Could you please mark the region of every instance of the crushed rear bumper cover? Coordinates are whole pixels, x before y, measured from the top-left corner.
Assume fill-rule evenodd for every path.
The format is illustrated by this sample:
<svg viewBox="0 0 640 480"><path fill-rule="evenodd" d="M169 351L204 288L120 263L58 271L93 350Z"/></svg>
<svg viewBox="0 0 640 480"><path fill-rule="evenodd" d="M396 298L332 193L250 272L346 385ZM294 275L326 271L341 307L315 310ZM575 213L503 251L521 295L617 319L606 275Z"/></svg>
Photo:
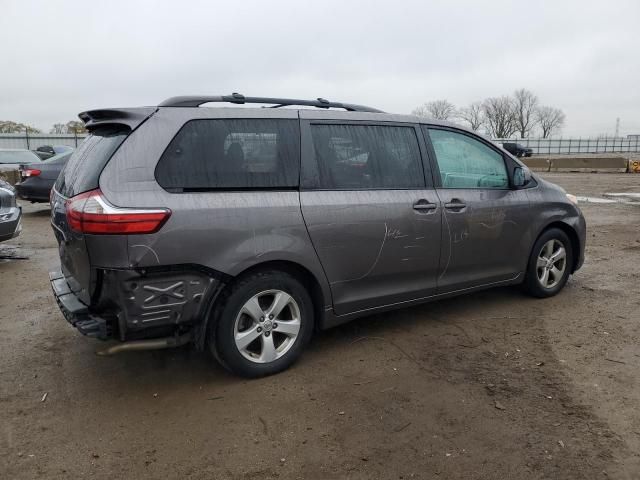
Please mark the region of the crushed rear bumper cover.
<svg viewBox="0 0 640 480"><path fill-rule="evenodd" d="M114 339L122 341L163 337L175 334L181 335L191 330L194 325L207 326L202 321L206 316L209 303L219 292L223 283L216 276L191 268L171 268L160 271L149 269L142 271L100 269L100 286L90 307L83 303L70 287L64 274L59 270L50 273L50 281L54 295L59 307L67 321L85 335L103 340ZM204 332L198 329L194 332L194 339L199 342Z"/></svg>
<svg viewBox="0 0 640 480"><path fill-rule="evenodd" d="M105 319L92 315L89 311L88 306L81 302L77 295L70 289L65 277L61 271L57 270L49 273L52 290L57 303L65 319L81 333L88 336L105 340L111 338L111 332L108 323Z"/></svg>

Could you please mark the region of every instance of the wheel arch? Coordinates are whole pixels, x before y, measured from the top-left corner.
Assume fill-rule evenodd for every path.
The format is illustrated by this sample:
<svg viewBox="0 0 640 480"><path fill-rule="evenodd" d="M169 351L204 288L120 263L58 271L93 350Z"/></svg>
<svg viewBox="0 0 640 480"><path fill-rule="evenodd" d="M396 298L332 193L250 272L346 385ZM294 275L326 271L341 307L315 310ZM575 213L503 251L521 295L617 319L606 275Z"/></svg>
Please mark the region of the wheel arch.
<svg viewBox="0 0 640 480"><path fill-rule="evenodd" d="M240 273L237 278L252 274L258 271L275 270L282 271L291 275L302 283L308 290L313 304L314 312L314 328L317 330L322 323L325 308L325 304L329 299L325 298L321 284L313 273L301 264L292 261L284 260L271 260L251 266Z"/></svg>
<svg viewBox="0 0 640 480"><path fill-rule="evenodd" d="M214 325L214 314L218 299L223 295L225 291L233 286L236 282L245 277L261 271L279 271L287 273L291 275L298 280L308 289L314 309L314 329L318 330L322 328L326 302L331 302L326 297L319 281L311 271L298 263L286 260L268 260L248 267L229 279L212 297L209 301L206 315L201 324L201 333L197 337L197 349L204 349L208 329Z"/></svg>

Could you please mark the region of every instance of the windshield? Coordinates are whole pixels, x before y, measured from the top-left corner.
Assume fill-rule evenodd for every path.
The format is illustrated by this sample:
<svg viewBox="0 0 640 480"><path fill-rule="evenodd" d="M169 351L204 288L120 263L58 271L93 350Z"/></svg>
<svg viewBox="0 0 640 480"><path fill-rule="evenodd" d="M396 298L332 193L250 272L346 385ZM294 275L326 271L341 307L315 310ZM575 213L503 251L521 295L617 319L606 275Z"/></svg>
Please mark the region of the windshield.
<svg viewBox="0 0 640 480"><path fill-rule="evenodd" d="M10 151L4 150L6 151L0 151L0 164L21 164L28 163L39 162L40 160L38 156L29 151L23 150Z"/></svg>

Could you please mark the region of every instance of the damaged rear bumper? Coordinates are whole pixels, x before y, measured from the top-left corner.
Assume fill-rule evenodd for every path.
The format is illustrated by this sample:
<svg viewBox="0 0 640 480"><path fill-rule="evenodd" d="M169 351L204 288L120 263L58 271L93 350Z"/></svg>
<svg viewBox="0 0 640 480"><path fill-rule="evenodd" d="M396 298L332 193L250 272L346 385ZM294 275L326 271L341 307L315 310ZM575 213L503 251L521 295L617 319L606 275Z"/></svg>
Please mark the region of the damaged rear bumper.
<svg viewBox="0 0 640 480"><path fill-rule="evenodd" d="M188 331L196 342L203 333L196 327L204 323L210 304L224 283L216 275L193 268L169 267L159 270L99 270L96 288L90 305L85 304L71 289L62 271L50 272L50 280L53 292L59 307L67 321L85 335L103 340L113 339L123 341L168 337L174 335L183 335Z"/></svg>
<svg viewBox="0 0 640 480"><path fill-rule="evenodd" d="M83 334L92 337L103 339L111 338L112 330L106 319L91 314L87 305L80 301L77 295L72 291L67 282L66 278L60 270L49 273L49 277L54 296L61 311L66 320Z"/></svg>

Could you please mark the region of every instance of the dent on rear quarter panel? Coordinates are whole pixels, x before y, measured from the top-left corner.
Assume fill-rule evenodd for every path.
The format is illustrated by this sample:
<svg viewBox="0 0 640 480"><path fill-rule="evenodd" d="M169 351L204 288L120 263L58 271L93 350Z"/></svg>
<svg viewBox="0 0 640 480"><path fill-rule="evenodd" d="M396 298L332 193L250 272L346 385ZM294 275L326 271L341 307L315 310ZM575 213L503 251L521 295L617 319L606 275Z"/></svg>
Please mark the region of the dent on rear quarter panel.
<svg viewBox="0 0 640 480"><path fill-rule="evenodd" d="M138 128L120 148L104 170L100 178L100 186L106 198L115 205L127 207L168 208L172 211L171 217L157 234L128 236L129 267L143 267L192 264L204 266L234 277L246 269L264 262L276 260L294 262L309 270L316 278L321 286L326 304L331 302L327 282L316 254L312 247L300 209L299 191L278 191L170 193L161 188L155 180L155 166L168 144L186 121L196 118L299 118L294 110L193 108L161 108L156 114Z"/></svg>

